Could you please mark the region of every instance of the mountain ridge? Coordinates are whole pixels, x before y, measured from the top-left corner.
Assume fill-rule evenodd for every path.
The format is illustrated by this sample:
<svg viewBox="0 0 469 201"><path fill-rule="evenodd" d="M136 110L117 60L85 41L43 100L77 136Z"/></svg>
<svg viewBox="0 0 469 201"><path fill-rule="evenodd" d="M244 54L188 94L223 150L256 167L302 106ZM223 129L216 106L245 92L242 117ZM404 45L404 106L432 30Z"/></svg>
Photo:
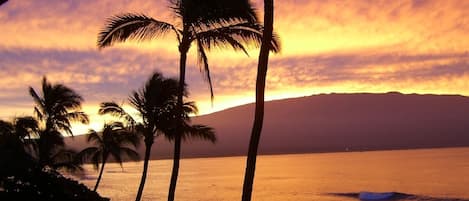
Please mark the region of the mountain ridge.
<svg viewBox="0 0 469 201"><path fill-rule="evenodd" d="M323 94L278 100L266 101L265 121L259 149L259 154L279 154L325 152L402 149L469 146L469 97L458 95L404 94L396 92L386 93L339 93ZM219 141L215 146L208 142L192 141L182 146L183 157L202 157L246 155L254 113L254 102L205 115L198 116L193 118L192 123L205 124L215 128ZM152 158L171 158L172 145L158 137L152 150ZM73 147L80 149L82 143L71 143ZM139 151L143 150L142 146Z"/></svg>

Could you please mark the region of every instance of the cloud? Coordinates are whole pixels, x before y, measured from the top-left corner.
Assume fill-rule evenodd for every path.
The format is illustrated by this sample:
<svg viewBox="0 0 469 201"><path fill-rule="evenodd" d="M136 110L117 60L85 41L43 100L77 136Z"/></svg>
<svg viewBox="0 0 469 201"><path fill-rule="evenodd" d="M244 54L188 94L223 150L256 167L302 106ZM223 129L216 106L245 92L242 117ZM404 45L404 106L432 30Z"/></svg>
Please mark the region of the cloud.
<svg viewBox="0 0 469 201"><path fill-rule="evenodd" d="M416 53L437 53L443 51L460 51L469 47L469 41L465 37L469 30L468 14L469 2L453 0L445 1L434 0L418 1L405 0L395 1L378 0L370 2L365 0L349 1L327 1L319 0L303 1L285 0L276 2L276 30L282 38L284 49L284 54L303 55L342 50L357 50L375 47L392 46L401 50L412 51Z"/></svg>
<svg viewBox="0 0 469 201"><path fill-rule="evenodd" d="M282 0L275 3L275 28L282 41L282 54L271 56L267 87L267 98L282 98L322 92L349 92L362 91L375 92L394 91L432 93L456 93L469 95L469 77L468 40L469 26L468 15L469 1L410 0L392 1L383 0L367 1ZM123 12L145 13L156 18L177 23L165 0L153 1L136 0L132 1L51 0L47 2L27 0L23 1L12 1L2 6L0 14L1 37L0 46L0 107L3 116L29 111L32 103L27 93L27 86L38 87L42 76L46 74L51 81L64 83L85 96L88 106L107 100L123 101L131 91L140 87L153 71L158 70L169 76L176 76L178 72L178 51L174 38L168 37L150 42L125 44L100 51L96 50L96 37L108 17ZM209 57L216 96L215 108L211 107L208 88L197 67L194 52L189 55L187 76L192 98L200 103L202 114L237 104L253 101L258 50L250 51L251 58L228 50L210 52ZM256 0L257 7L262 9L262 1Z"/></svg>

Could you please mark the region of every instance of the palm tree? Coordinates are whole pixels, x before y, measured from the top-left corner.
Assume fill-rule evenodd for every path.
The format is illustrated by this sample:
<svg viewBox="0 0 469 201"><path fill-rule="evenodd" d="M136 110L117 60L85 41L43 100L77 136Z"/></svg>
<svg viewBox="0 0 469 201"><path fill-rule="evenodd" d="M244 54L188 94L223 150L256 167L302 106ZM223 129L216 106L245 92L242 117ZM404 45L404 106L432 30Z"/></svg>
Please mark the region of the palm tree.
<svg viewBox="0 0 469 201"><path fill-rule="evenodd" d="M31 151L31 147L34 146L32 139L38 136L39 128L38 123L33 117L29 116L21 117L16 118L11 122L0 120L0 150L6 150L25 153Z"/></svg>
<svg viewBox="0 0 469 201"><path fill-rule="evenodd" d="M36 105L33 109L38 120L42 123L42 127L39 133L39 137L37 140L37 156L42 167L50 167L54 169L61 167L66 167L66 161L70 161L74 154L72 150L64 149L64 142L62 132L73 136L71 128L71 121L78 121L85 124L89 122L88 116L83 112L80 111L83 98L73 90L61 84L52 84L48 82L45 76L42 81L42 97L30 86L29 91Z"/></svg>
<svg viewBox="0 0 469 201"><path fill-rule="evenodd" d="M99 185L103 172L106 163L110 155L112 157L122 166L123 156L127 156L129 158L133 160L138 160L139 156L137 152L129 147L130 146L137 147L140 141L139 137L133 133L128 129L120 122L114 122L109 124L105 124L102 132L100 133L93 130L90 131L87 137L87 142L93 142L96 146L92 147L88 147L80 152L84 159L90 159L94 166L97 170L101 162L101 167L98 178L94 187L94 191L96 191Z"/></svg>
<svg viewBox="0 0 469 201"><path fill-rule="evenodd" d="M274 4L273 0L264 0L264 29L262 42L259 56L257 77L256 84L256 97L255 116L251 136L248 152L244 182L243 187L242 201L250 201L252 196L252 188L254 179L258 146L262 129L263 124L264 112L264 104L265 84L268 67L269 53L271 50L270 46L270 42L273 37L273 19L274 12L273 10Z"/></svg>
<svg viewBox="0 0 469 201"><path fill-rule="evenodd" d="M145 15L133 14L124 14L115 16L110 18L107 25L98 36L98 47L103 48L112 45L117 42L124 42L129 39L146 40L153 39L169 32L173 32L177 38L180 55L179 78L179 88L178 93L177 106L180 116L182 116L186 65L187 55L192 43L196 43L199 65L200 69L210 86L211 97L213 101L213 90L206 51L214 47L230 47L234 49L243 51L247 54L245 44L252 42L257 45L262 41L262 26L259 25L254 9L248 0L240 0L236 1L226 0L170 0L171 7L176 15L179 19L179 23L168 23L154 19ZM174 199L179 167L181 140L184 126L180 126L174 139L175 145L172 176L168 196L168 201L173 201ZM272 39L270 46L273 50L277 50L278 46L276 41ZM183 119L179 119L179 125L183 125Z"/></svg>
<svg viewBox="0 0 469 201"><path fill-rule="evenodd" d="M179 121L177 107L177 94L178 84L177 80L164 78L159 72L154 74L142 90L133 92L129 99L131 106L138 111L138 115L142 120L142 122L138 122L118 104L114 102L108 102L102 103L99 112L101 114L110 114L125 120L126 123L132 127L134 131L143 135L145 144L145 148L144 165L140 184L137 195L136 200L140 200L142 196L147 173L151 150L152 145L156 137L163 134L169 141L174 140L176 131L178 129ZM192 102L184 103L184 134L182 139L197 138L215 142L216 138L213 129L204 125L190 125L189 114L197 111L196 105ZM183 94L187 95L186 87Z"/></svg>
<svg viewBox="0 0 469 201"><path fill-rule="evenodd" d="M148 165L150 158L151 148L158 133L171 114L169 109L173 108L177 98L177 80L164 78L160 73L154 73L152 77L147 81L145 85L141 90L133 92L129 99L130 105L138 111L138 115L142 119L142 123L137 123L122 107L114 102L108 102L102 103L99 112L101 114L110 114L125 119L136 132L143 135L145 147L144 164L140 185L137 193L136 200L139 201L142 195L148 169Z"/></svg>
<svg viewBox="0 0 469 201"><path fill-rule="evenodd" d="M0 179L2 179L6 176L11 175L17 175L14 173L24 169L31 168L36 165L36 161L34 159L30 154L31 149L34 145L31 139L38 136L38 122L32 117L18 117L11 122L0 120Z"/></svg>

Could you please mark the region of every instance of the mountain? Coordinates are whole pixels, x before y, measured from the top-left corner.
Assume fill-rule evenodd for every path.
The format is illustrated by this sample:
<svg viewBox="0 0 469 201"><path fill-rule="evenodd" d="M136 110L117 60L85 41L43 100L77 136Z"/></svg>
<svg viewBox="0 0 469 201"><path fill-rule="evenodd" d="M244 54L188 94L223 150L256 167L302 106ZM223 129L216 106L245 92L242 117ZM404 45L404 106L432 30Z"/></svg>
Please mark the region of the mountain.
<svg viewBox="0 0 469 201"><path fill-rule="evenodd" d="M324 94L298 98L269 101L265 104L265 113L264 126L259 149L260 154L320 152L377 150L469 146L469 97L454 95L431 95L403 94L395 92L380 94L361 93L357 94ZM230 155L244 155L247 150L253 118L254 104L248 104L218 112L193 118L194 123L205 124L215 128L219 139L215 146L208 142L192 141L188 142L182 146L183 157L225 156ZM171 158L172 145L158 137L152 151L152 156L159 158ZM69 144L77 148L83 146L84 137L75 137L72 143L68 140Z"/></svg>

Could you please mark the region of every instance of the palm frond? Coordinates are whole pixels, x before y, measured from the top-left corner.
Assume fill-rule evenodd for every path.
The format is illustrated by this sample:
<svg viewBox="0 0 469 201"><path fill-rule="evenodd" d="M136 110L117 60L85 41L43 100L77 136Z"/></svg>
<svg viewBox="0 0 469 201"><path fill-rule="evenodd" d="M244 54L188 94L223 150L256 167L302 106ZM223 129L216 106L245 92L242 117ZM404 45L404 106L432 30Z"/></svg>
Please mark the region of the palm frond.
<svg viewBox="0 0 469 201"><path fill-rule="evenodd" d="M27 117L19 117L15 119L15 131L20 138L24 138L28 137L29 138L38 136L39 128L39 127L38 123L36 119L30 116L25 116Z"/></svg>
<svg viewBox="0 0 469 201"><path fill-rule="evenodd" d="M195 124L197 125L191 125L186 127L185 131L185 135L183 135L183 139L200 139L209 141L213 143L215 143L217 140L214 129L205 125Z"/></svg>
<svg viewBox="0 0 469 201"><path fill-rule="evenodd" d="M198 109L196 103L193 101L188 101L183 104L183 110L186 115L193 114L198 114Z"/></svg>
<svg viewBox="0 0 469 201"><path fill-rule="evenodd" d="M93 142L93 143L98 145L103 143L103 141L102 137L99 133L92 129L90 129L87 135L86 139L88 143Z"/></svg>
<svg viewBox="0 0 469 201"><path fill-rule="evenodd" d="M89 122L89 118L87 114L83 112L80 112L76 111L74 112L70 112L64 115L64 118L74 121L78 121L82 123L83 124L88 124Z"/></svg>
<svg viewBox="0 0 469 201"><path fill-rule="evenodd" d="M192 26L208 26L216 24L221 24L237 22L249 22L253 23L258 21L254 8L248 0L239 0L235 1L231 0L171 0L172 6L171 6L174 11L182 20L184 24L189 24Z"/></svg>
<svg viewBox="0 0 469 201"><path fill-rule="evenodd" d="M120 118L126 121L124 122L130 125L133 126L137 123L136 122L133 117L122 108L122 106L114 102L104 102L100 104L100 108L98 112L101 115L109 114L109 115Z"/></svg>
<svg viewBox="0 0 469 201"><path fill-rule="evenodd" d="M111 157L112 156L118 164L119 163L122 167L122 164L124 161L122 157L123 156L121 150L120 152L121 147L113 147L109 149L109 153Z"/></svg>
<svg viewBox="0 0 469 201"><path fill-rule="evenodd" d="M153 39L161 35L165 34L169 31L174 30L179 39L179 31L172 25L168 23L161 21L156 20L152 18L142 14L138 14L126 13L128 14L117 15L109 18L107 24L98 35L98 40L97 44L99 48L103 48L112 45L117 42L123 42L130 39L139 40L139 41Z"/></svg>
<svg viewBox="0 0 469 201"><path fill-rule="evenodd" d="M84 170L81 166L81 160L77 159L77 152L73 150L69 149L58 149L56 153L51 156L51 159L54 163L50 164L51 168L56 169L63 169L68 172L73 173L78 173L83 171Z"/></svg>
<svg viewBox="0 0 469 201"><path fill-rule="evenodd" d="M138 161L140 158L139 153L134 150L130 148L126 147L121 147L120 150L121 154L124 156L128 157L129 159L134 161Z"/></svg>
<svg viewBox="0 0 469 201"><path fill-rule="evenodd" d="M245 45L253 45L256 47L260 47L262 40L263 26L259 24L251 23L239 23L223 26L217 27L213 27L209 29L203 29L196 32L196 37L202 39L201 41L205 48L211 49L214 46L224 46L229 45L235 50L241 50L248 54L245 48ZM274 33L274 36L270 43L270 50L274 52L280 52L280 43L277 36Z"/></svg>
<svg viewBox="0 0 469 201"><path fill-rule="evenodd" d="M88 147L77 153L76 157L82 164L88 162L90 162L94 164L98 163L98 165L101 161L99 157L97 158L96 159L95 155L101 155L102 153L99 149L98 147Z"/></svg>
<svg viewBox="0 0 469 201"><path fill-rule="evenodd" d="M35 115L37 116L39 120L43 121L44 120L44 116L43 112L44 108L44 101L42 99L36 92L32 87L29 87L29 92L33 99L36 105L34 108Z"/></svg>
<svg viewBox="0 0 469 201"><path fill-rule="evenodd" d="M213 103L214 98L214 94L212 81L209 68L208 59L204 49L204 46L200 38L197 38L198 58L198 63L201 74L202 73L205 80L206 81L207 81L209 85L211 98L211 102Z"/></svg>

